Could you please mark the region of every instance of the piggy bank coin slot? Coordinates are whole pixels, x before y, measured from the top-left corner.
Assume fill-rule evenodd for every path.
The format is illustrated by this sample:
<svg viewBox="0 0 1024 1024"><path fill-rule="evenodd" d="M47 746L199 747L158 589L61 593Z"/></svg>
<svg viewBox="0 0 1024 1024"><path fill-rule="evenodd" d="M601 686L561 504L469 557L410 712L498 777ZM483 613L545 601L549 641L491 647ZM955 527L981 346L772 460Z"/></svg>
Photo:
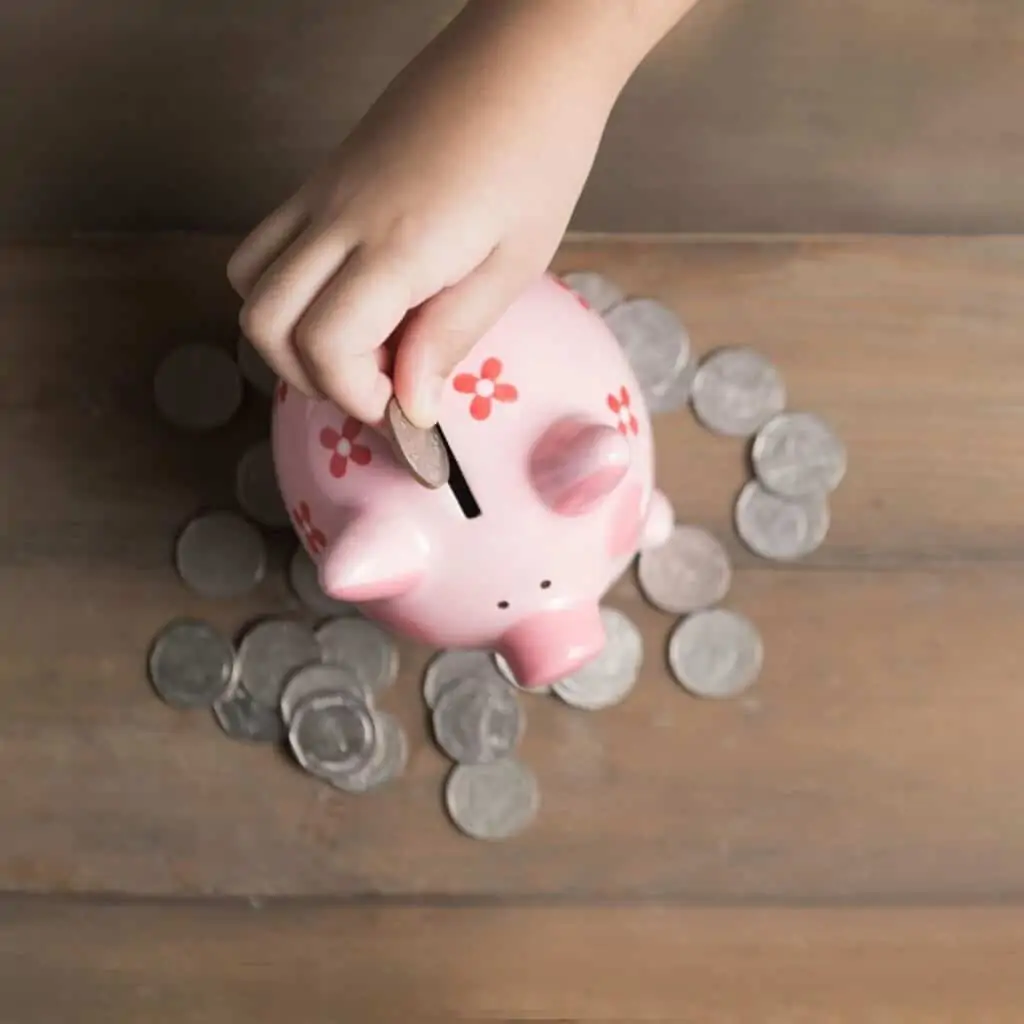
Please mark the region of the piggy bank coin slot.
<svg viewBox="0 0 1024 1024"><path fill-rule="evenodd" d="M471 519L479 517L481 510L467 482L459 464L443 431L439 425L435 428L447 454L449 470L448 477L448 485L465 517Z"/></svg>

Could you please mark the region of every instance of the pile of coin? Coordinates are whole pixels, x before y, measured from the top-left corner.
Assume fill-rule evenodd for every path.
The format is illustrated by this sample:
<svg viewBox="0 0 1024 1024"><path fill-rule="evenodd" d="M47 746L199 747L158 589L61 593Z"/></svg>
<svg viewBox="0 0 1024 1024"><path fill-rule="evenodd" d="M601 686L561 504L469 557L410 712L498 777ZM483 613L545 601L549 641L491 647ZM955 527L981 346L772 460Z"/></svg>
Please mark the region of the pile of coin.
<svg viewBox="0 0 1024 1024"><path fill-rule="evenodd" d="M164 702L179 709L209 709L226 736L251 743L279 744L286 741L298 764L311 774L347 792L367 792L402 774L408 755L408 741L396 718L376 706L377 699L394 683L398 672L398 654L392 639L375 625L356 617L328 619L315 628L295 618L275 616L250 624L235 645L208 622L183 617L163 628L151 645L148 667L152 685Z"/></svg>
<svg viewBox="0 0 1024 1024"><path fill-rule="evenodd" d="M673 312L650 298L628 298L623 290L597 272L579 271L563 275L563 281L602 317L625 350L652 415L690 406L698 424L721 436L747 440L753 475L737 496L733 518L739 538L752 553L769 560L792 561L809 555L824 542L830 523L829 497L845 476L847 459L844 443L821 417L809 412L786 411L787 391L781 374L767 358L746 345L721 348L698 360L686 331ZM665 545L642 552L637 560L637 580L642 594L654 607L679 617L669 634L667 656L669 669L679 684L698 697L735 698L752 685L760 673L764 657L763 643L754 624L740 613L720 607L730 588L732 572L727 553L717 538L698 526L677 524Z"/></svg>
<svg viewBox="0 0 1024 1024"><path fill-rule="evenodd" d="M431 713L432 734L438 747L453 763L445 782L445 806L453 823L466 834L477 839L495 840L508 838L523 830L535 817L539 808L539 788L534 773L515 755L526 728L526 719L510 677L502 672L492 651L462 649L441 651L428 663L423 680L423 697Z"/></svg>
<svg viewBox="0 0 1024 1024"><path fill-rule="evenodd" d="M307 773L346 793L365 793L401 776L409 758L409 740L395 716L377 707L398 676L398 647L383 629L322 591L314 563L298 544L286 568L290 588L310 618L275 615L249 625L234 642L204 620L178 618L161 630L151 646L148 668L153 688L166 703L180 709L208 709L227 736L248 742L283 744ZM783 378L769 361L749 347L722 348L698 360L686 330L674 312L650 298L631 297L601 274L581 270L562 277L605 321L624 348L652 415L690 406L698 423L717 434L749 441L752 476L735 501L735 526L741 541L758 556L786 562L810 554L823 542L829 526L829 497L846 474L846 448L828 424L813 413L787 411ZM527 725L520 688L501 654L483 649L438 651L427 665L422 684L435 744L451 763L444 785L444 805L455 827L481 841L507 839L522 832L539 814L538 778L517 754ZM641 553L636 566L639 589L649 603L676 619L668 635L667 662L673 678L694 697L734 698L754 684L765 657L760 634L747 617L722 606L732 586L732 568L723 544L703 527L678 523L664 546ZM180 532L173 551L177 571L184 584L205 597L231 599L252 591L266 576L269 559L264 531L288 528L288 512L278 490L269 441L261 440L242 453L234 472L237 508L198 513ZM156 406L166 422L193 433L222 427L239 411L247 384L267 400L277 380L252 346L241 337L234 359L217 347L191 343L171 352L159 366L153 386ZM601 607L607 646L589 665L537 692L589 713L617 706L633 691L644 660L644 640L634 623L617 608ZM424 486L441 487L448 477L447 451L439 431L418 431L392 401L385 423L397 456Z"/></svg>

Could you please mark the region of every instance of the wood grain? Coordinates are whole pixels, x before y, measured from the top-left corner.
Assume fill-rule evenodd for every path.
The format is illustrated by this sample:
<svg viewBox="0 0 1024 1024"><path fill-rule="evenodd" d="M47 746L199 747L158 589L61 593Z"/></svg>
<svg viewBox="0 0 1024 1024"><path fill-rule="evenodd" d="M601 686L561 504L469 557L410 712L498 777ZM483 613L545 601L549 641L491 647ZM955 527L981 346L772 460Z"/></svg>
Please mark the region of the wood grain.
<svg viewBox="0 0 1024 1024"><path fill-rule="evenodd" d="M1017 683L1024 590L1020 512L1024 488L1024 352L1017 337L1024 314L1024 239L579 241L567 243L557 266L603 269L634 293L654 295L681 310L699 350L748 341L778 361L796 406L814 408L834 421L850 447L850 475L835 498L830 540L808 563L783 569L745 556L731 536L729 507L743 473L742 445L704 435L683 412L658 422L659 472L683 520L704 523L730 543L739 567L729 603L751 615L765 635L765 675L746 699L720 704L692 700L670 682L662 660L670 619L646 608L626 577L610 597L643 628L647 653L641 685L623 706L595 716L531 697L524 755L541 777L544 809L535 828L514 842L494 846L466 841L447 824L439 804L445 764L428 741L416 686L427 650L403 645L403 676L388 701L409 729L412 751L406 779L362 800L325 790L273 752L229 743L206 716L169 711L149 691L142 666L150 639L172 615L201 613L232 631L254 615L292 607L280 572L288 539L275 545L275 570L252 599L218 605L188 596L169 568L172 534L197 506L229 500L232 468L246 440L265 429L265 412L252 400L237 423L199 443L160 425L151 407L151 375L161 353L183 339L233 344L235 308L222 274L231 239L170 237L0 249L0 327L8 355L0 371L0 591L0 826L0 889L40 892L503 898L684 899L689 901L988 900L1024 893L1024 752L1018 740L1024 691Z"/></svg>
<svg viewBox="0 0 1024 1024"><path fill-rule="evenodd" d="M1003 232L1024 230L1024 203L1018 183L1024 175L1024 5L1018 0L704 0L638 71L617 105L574 224L589 231L836 231ZM148 4L122 0L12 2L0 5L0 132L7 145L0 167L0 234L123 229L248 229L294 189L360 118L390 80L462 6L457 0L309 0Z"/></svg>
<svg viewBox="0 0 1024 1024"><path fill-rule="evenodd" d="M966 1020L1016 1024L1024 989L1018 958L1024 938L1024 916L1017 909L699 909L670 907L380 908L251 907L226 905L118 906L12 900L0 903L0 1020L20 1023L59 1019L89 1024L141 1018L153 1024L210 1024L242 1020L260 1024L298 1018L310 1024L348 1019L400 1021L523 1020L731 1024L736 1021L785 1022L956 1024Z"/></svg>

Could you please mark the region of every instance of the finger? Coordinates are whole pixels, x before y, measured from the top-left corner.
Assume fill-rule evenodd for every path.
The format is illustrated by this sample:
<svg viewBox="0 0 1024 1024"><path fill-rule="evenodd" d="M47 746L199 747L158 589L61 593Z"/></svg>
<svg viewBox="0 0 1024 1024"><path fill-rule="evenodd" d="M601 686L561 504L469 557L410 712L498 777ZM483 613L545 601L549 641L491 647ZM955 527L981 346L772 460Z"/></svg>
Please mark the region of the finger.
<svg viewBox="0 0 1024 1024"><path fill-rule="evenodd" d="M342 234L335 226L306 229L270 264L254 286L240 313L240 321L243 331L260 350L280 375L310 395L317 395L317 390L296 350L294 339L295 328L304 313L344 261L348 247Z"/></svg>
<svg viewBox="0 0 1024 1024"><path fill-rule="evenodd" d="M436 423L444 386L453 369L503 313L527 283L528 273L513 265L508 257L496 249L479 267L461 281L430 299L415 313L397 351L393 378L395 394L406 416L417 426L427 429Z"/></svg>
<svg viewBox="0 0 1024 1024"><path fill-rule="evenodd" d="M229 259L227 267L227 275L230 283L241 298L245 299L263 272L295 239L304 229L307 223L304 205L298 196L294 196L269 215L249 233Z"/></svg>
<svg viewBox="0 0 1024 1024"><path fill-rule="evenodd" d="M360 248L354 253L306 311L295 330L296 344L308 376L321 391L355 417L371 423L380 419L391 392L390 382L383 370L378 353L401 324L416 296L413 281L414 270L403 258L391 251Z"/></svg>

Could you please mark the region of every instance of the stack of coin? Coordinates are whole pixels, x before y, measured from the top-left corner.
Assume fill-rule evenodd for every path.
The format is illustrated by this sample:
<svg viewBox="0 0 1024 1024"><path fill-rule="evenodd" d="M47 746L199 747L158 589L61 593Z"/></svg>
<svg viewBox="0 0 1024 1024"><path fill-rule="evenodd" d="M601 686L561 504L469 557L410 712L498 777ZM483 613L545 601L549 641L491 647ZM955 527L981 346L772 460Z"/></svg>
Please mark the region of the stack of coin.
<svg viewBox="0 0 1024 1024"><path fill-rule="evenodd" d="M348 792L366 792L401 774L407 761L407 736L393 716L376 708L376 699L391 687L398 674L398 653L392 638L377 626L361 618L328 619L315 628L298 619L274 615L248 626L235 646L211 624L195 619L176 619L160 632L151 646L148 669L152 685L164 702L181 709L211 709L220 728L230 738L253 743L279 744L285 737L298 763L309 772Z"/></svg>
<svg viewBox="0 0 1024 1024"><path fill-rule="evenodd" d="M439 652L428 664L423 681L423 697L432 713L432 728L436 744L453 763L445 782L445 805L452 822L466 835L479 839L501 840L519 833L531 823L539 809L539 787L532 771L515 756L527 723L512 682L502 674L491 651L464 649Z"/></svg>

